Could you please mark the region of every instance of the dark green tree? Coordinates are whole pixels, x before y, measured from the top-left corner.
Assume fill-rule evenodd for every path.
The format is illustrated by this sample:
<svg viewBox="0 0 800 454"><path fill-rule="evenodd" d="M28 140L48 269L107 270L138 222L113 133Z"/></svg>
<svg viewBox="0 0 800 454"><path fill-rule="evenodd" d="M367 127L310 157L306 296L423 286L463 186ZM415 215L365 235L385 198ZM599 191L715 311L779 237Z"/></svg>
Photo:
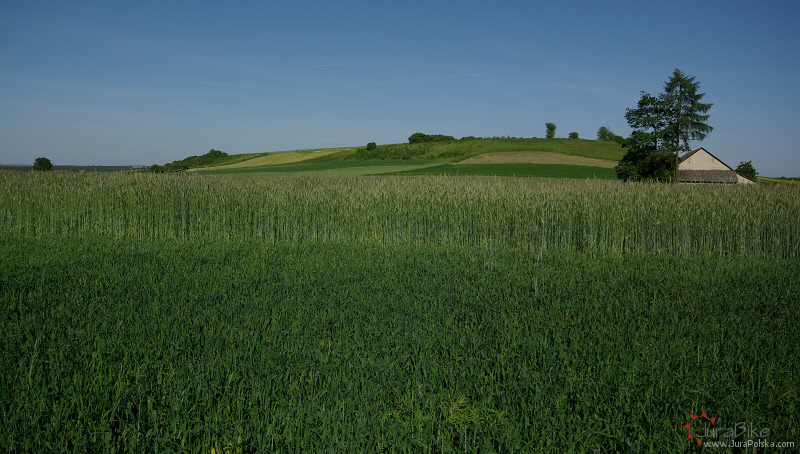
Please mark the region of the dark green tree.
<svg viewBox="0 0 800 454"><path fill-rule="evenodd" d="M664 92L656 96L643 92L636 108L626 110L625 118L634 132L622 145L630 150L620 162L623 172L617 171L620 178L675 180L675 175L681 151L689 151L689 140L701 140L714 129L706 123L709 117L706 113L713 104L700 102L705 94L698 93L699 83L676 68L670 79L665 83ZM672 162L667 164L663 156L672 156ZM635 166L639 172L628 171Z"/></svg>
<svg viewBox="0 0 800 454"><path fill-rule="evenodd" d="M375 142L372 142L368 143L366 149L369 151L374 150L378 147L377 146Z"/></svg>
<svg viewBox="0 0 800 454"><path fill-rule="evenodd" d="M695 77L691 77L676 68L671 77L665 84L662 97L665 104L665 115L669 131L668 136L675 151L675 158L677 167L680 153L690 151L689 140L702 140L714 129L707 122L709 117L706 113L714 104L701 102L706 93L699 93L699 82L695 82Z"/></svg>
<svg viewBox="0 0 800 454"><path fill-rule="evenodd" d="M569 134L569 138L572 139L577 139L579 138L579 134L576 132L570 132Z"/></svg>
<svg viewBox="0 0 800 454"><path fill-rule="evenodd" d="M756 179L757 172L753 166L751 160L746 162L740 162L736 169L737 173L753 181L757 180Z"/></svg>
<svg viewBox="0 0 800 454"><path fill-rule="evenodd" d="M546 138L550 139L555 137L556 126L555 124L551 122L547 122L546 125Z"/></svg>
<svg viewBox="0 0 800 454"><path fill-rule="evenodd" d="M618 178L626 180L648 180L669 181L674 177L674 163L671 152L658 149L655 135L640 131L634 131L631 136L623 141L622 146L626 149L626 153L615 168Z"/></svg>
<svg viewBox="0 0 800 454"><path fill-rule="evenodd" d="M51 162L47 157L43 157L36 158L33 166L33 170L44 171L52 170L53 166Z"/></svg>
<svg viewBox="0 0 800 454"><path fill-rule="evenodd" d="M408 137L409 143L415 143L438 142L449 142L457 140L452 136L442 135L440 134L432 135L421 133L415 133Z"/></svg>

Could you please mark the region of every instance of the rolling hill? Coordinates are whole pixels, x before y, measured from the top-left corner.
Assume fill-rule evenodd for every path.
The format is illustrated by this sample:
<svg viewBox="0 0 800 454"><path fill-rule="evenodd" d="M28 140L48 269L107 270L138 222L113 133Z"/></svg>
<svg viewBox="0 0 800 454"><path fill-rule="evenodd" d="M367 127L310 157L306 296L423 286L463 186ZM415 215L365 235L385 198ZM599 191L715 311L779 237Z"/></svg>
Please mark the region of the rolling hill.
<svg viewBox="0 0 800 454"><path fill-rule="evenodd" d="M616 178L613 168L624 153L621 147L613 142L576 139L498 138L471 138L444 142L411 143L379 145L370 149L350 147L285 151L260 154L226 156L225 161L191 169L205 173L250 176L270 176L292 174L367 175L390 174L501 175L534 176L564 178Z"/></svg>

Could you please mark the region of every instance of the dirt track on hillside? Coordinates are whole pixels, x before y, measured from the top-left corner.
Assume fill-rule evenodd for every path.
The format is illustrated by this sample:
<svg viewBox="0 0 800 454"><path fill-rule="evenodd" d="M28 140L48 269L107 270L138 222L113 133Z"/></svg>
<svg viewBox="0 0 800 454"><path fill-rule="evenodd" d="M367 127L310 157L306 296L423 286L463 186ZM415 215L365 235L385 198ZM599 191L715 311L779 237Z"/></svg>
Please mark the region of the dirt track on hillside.
<svg viewBox="0 0 800 454"><path fill-rule="evenodd" d="M614 168L618 162L610 160L584 157L552 152L534 151L520 151L518 152L499 152L487 153L476 156L460 161L455 164L511 164L518 163L541 164L557 164L586 166L608 168Z"/></svg>

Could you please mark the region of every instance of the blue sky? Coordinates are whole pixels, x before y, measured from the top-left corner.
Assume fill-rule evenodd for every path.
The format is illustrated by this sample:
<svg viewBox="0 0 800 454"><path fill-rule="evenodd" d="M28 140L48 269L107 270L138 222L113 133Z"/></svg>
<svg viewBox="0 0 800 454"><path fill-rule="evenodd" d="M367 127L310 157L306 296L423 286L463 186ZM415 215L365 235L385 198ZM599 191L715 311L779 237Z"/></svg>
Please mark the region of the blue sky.
<svg viewBox="0 0 800 454"><path fill-rule="evenodd" d="M546 122L555 122L559 138L575 131L583 138L594 138L600 125L626 136L631 132L624 119L625 109L635 106L642 90L657 94L676 67L695 78L713 107L709 112L713 133L698 143L732 166L750 159L762 176L800 176L795 130L800 124L800 6L791 1L553 2L491 1L336 1L248 2L162 1L113 2L4 0L0 5L0 164L32 164L37 156L48 156L54 164L143 165L167 162L219 148L229 154L402 142L414 132L451 135L544 137Z"/></svg>

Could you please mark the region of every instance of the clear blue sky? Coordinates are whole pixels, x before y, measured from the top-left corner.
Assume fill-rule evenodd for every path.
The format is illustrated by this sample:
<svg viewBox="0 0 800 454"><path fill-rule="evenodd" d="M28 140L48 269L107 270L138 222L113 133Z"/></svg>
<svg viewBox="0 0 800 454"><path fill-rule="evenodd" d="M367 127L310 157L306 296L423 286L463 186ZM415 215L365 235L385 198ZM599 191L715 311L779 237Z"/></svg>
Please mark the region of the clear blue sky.
<svg viewBox="0 0 800 454"><path fill-rule="evenodd" d="M676 67L696 78L712 107L709 122L715 129L704 142L696 142L732 166L750 159L762 176L800 176L797 142L800 113L800 6L793 1L549 2L511 1L297 1L285 2L153 1L117 2L4 0L0 5L0 164L31 164L40 155L57 164L133 165L161 164L216 148L231 154L311 148L404 142L415 131L453 135L543 137L547 121L556 123L559 138L575 130L583 138L595 138L598 127L605 125L625 137L630 131L624 119L625 108L634 107L642 90L657 94Z"/></svg>

